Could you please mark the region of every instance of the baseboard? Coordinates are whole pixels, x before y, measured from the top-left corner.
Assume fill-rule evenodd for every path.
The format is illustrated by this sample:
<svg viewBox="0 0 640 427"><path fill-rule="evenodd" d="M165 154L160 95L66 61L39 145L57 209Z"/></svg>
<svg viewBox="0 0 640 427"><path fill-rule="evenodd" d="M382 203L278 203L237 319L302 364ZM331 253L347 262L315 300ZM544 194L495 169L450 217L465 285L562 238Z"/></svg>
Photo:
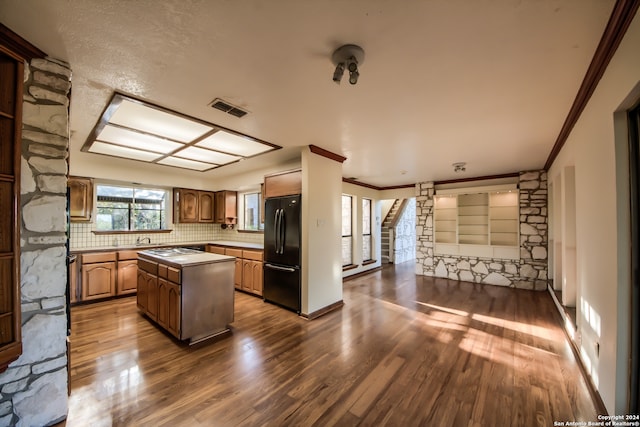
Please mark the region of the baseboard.
<svg viewBox="0 0 640 427"><path fill-rule="evenodd" d="M344 282L357 278L364 276L368 274L382 270L382 266L374 268L368 270L357 273L354 274L343 278L343 282Z"/></svg>
<svg viewBox="0 0 640 427"><path fill-rule="evenodd" d="M330 312L341 308L344 304L343 299L330 305L320 309L308 314L301 314L300 316L308 320L312 320L322 316Z"/></svg>
<svg viewBox="0 0 640 427"><path fill-rule="evenodd" d="M558 300L552 288L548 285L547 289L556 307L562 329L569 344L584 379L597 412L600 415L608 415L608 412L600 394L599 393L580 356L580 352L576 343L567 330L567 325L571 325L576 329L578 325L573 325L573 321L566 314L561 304Z"/></svg>

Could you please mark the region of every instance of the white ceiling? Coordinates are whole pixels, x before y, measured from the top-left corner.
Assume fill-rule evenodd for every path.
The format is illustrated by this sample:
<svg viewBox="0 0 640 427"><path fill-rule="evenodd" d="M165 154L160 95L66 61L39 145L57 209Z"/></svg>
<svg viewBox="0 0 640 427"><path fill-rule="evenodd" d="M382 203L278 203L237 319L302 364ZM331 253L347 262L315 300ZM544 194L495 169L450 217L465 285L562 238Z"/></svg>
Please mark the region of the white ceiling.
<svg viewBox="0 0 640 427"><path fill-rule="evenodd" d="M427 181L492 175L542 168L559 133L611 13L615 0L233 0L120 0L3 0L0 4L0 21L49 55L68 62L73 70L71 107L72 161L116 90L280 146L284 150L204 173L213 178L280 160L310 143L346 157L342 175L381 187ZM331 52L344 43L358 44L366 50L358 84L352 87L345 77L339 86L332 81ZM251 112L241 119L207 106L217 96ZM104 156L78 152L84 162L103 161ZM453 173L453 162L467 162L465 173Z"/></svg>

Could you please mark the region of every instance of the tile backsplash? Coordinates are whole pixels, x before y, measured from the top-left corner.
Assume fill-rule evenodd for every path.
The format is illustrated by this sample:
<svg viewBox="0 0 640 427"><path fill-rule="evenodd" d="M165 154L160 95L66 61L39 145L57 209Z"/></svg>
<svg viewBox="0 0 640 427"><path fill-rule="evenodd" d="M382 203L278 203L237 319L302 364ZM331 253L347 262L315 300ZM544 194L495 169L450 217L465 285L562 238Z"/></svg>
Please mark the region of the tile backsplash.
<svg viewBox="0 0 640 427"><path fill-rule="evenodd" d="M126 247L135 246L137 238L149 238L152 244L176 244L202 242L217 240L226 240L253 243L263 243L263 233L245 233L239 232L235 229L222 229L219 224L174 224L171 233L147 233L143 232L122 234L94 234L95 224L91 223L71 223L70 236L70 250L76 250L119 246Z"/></svg>

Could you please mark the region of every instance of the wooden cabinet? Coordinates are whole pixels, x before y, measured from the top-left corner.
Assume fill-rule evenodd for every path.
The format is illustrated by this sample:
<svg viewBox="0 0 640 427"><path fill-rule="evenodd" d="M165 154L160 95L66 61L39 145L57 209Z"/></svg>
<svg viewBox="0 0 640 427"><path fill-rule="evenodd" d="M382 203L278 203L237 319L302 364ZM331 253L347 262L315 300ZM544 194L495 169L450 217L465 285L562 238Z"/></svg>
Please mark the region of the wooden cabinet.
<svg viewBox="0 0 640 427"><path fill-rule="evenodd" d="M180 270L170 267L159 265L158 274L158 306L157 323L179 339L180 337L181 291L180 280Z"/></svg>
<svg viewBox="0 0 640 427"><path fill-rule="evenodd" d="M257 295L262 296L263 292L263 250L251 250L210 244L205 248L208 252L235 257L235 261L234 284L236 289L251 293Z"/></svg>
<svg viewBox="0 0 640 427"><path fill-rule="evenodd" d="M214 210L215 196L213 192L179 188L174 189L175 216L174 221L181 223L214 223Z"/></svg>
<svg viewBox="0 0 640 427"><path fill-rule="evenodd" d="M0 219L0 372L4 372L8 365L19 357L22 352L21 329L20 280L20 230L19 226L20 204L20 166L24 64L25 59L6 48L4 40L0 42L4 48L0 52L0 204L2 211Z"/></svg>
<svg viewBox="0 0 640 427"><path fill-rule="evenodd" d="M69 176L67 185L69 189L69 209L70 221L75 222L90 222L93 209L93 180L89 178L79 177L75 177Z"/></svg>
<svg viewBox="0 0 640 427"><path fill-rule="evenodd" d="M243 250L243 290L261 296L263 293L263 251L247 250Z"/></svg>
<svg viewBox="0 0 640 427"><path fill-rule="evenodd" d="M214 223L214 193L210 192L201 191L198 193L199 201L198 211L199 213L199 222L203 222Z"/></svg>
<svg viewBox="0 0 640 427"><path fill-rule="evenodd" d="M136 292L137 284L137 251L133 250L128 250L126 251L119 251L117 254L117 274L116 295L122 295L131 294Z"/></svg>
<svg viewBox="0 0 640 427"><path fill-rule="evenodd" d="M221 224L235 224L237 220L237 192L224 190L224 191L215 192L215 215L214 222Z"/></svg>
<svg viewBox="0 0 640 427"><path fill-rule="evenodd" d="M301 170L293 170L265 176L264 181L264 197L266 198L302 194L302 174Z"/></svg>
<svg viewBox="0 0 640 427"><path fill-rule="evenodd" d="M107 253L89 254L82 254L82 300L89 300L109 297L115 295L117 270L116 265L116 252L105 252Z"/></svg>
<svg viewBox="0 0 640 427"><path fill-rule="evenodd" d="M78 269L78 265L77 258L74 258L72 262L69 263L67 272L68 274L70 303L75 303L79 300L77 284L78 286L78 275L77 273Z"/></svg>
<svg viewBox="0 0 640 427"><path fill-rule="evenodd" d="M138 308L159 325L176 337L181 339L181 270L145 259L138 259Z"/></svg>
<svg viewBox="0 0 640 427"><path fill-rule="evenodd" d="M148 294L148 286L147 277L148 273L140 268L138 268L137 275L137 296L136 294L137 302L137 308L143 312L147 312L148 300L147 296Z"/></svg>

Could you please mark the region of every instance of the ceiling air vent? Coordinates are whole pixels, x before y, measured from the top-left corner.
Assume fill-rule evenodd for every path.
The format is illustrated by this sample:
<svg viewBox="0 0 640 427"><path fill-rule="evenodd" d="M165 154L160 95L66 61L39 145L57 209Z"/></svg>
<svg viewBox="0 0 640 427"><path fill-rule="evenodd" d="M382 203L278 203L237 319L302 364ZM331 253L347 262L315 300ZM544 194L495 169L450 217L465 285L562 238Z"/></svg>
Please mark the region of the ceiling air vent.
<svg viewBox="0 0 640 427"><path fill-rule="evenodd" d="M245 116L248 112L225 101L221 99L217 98L210 104L212 107L222 111L239 118Z"/></svg>

